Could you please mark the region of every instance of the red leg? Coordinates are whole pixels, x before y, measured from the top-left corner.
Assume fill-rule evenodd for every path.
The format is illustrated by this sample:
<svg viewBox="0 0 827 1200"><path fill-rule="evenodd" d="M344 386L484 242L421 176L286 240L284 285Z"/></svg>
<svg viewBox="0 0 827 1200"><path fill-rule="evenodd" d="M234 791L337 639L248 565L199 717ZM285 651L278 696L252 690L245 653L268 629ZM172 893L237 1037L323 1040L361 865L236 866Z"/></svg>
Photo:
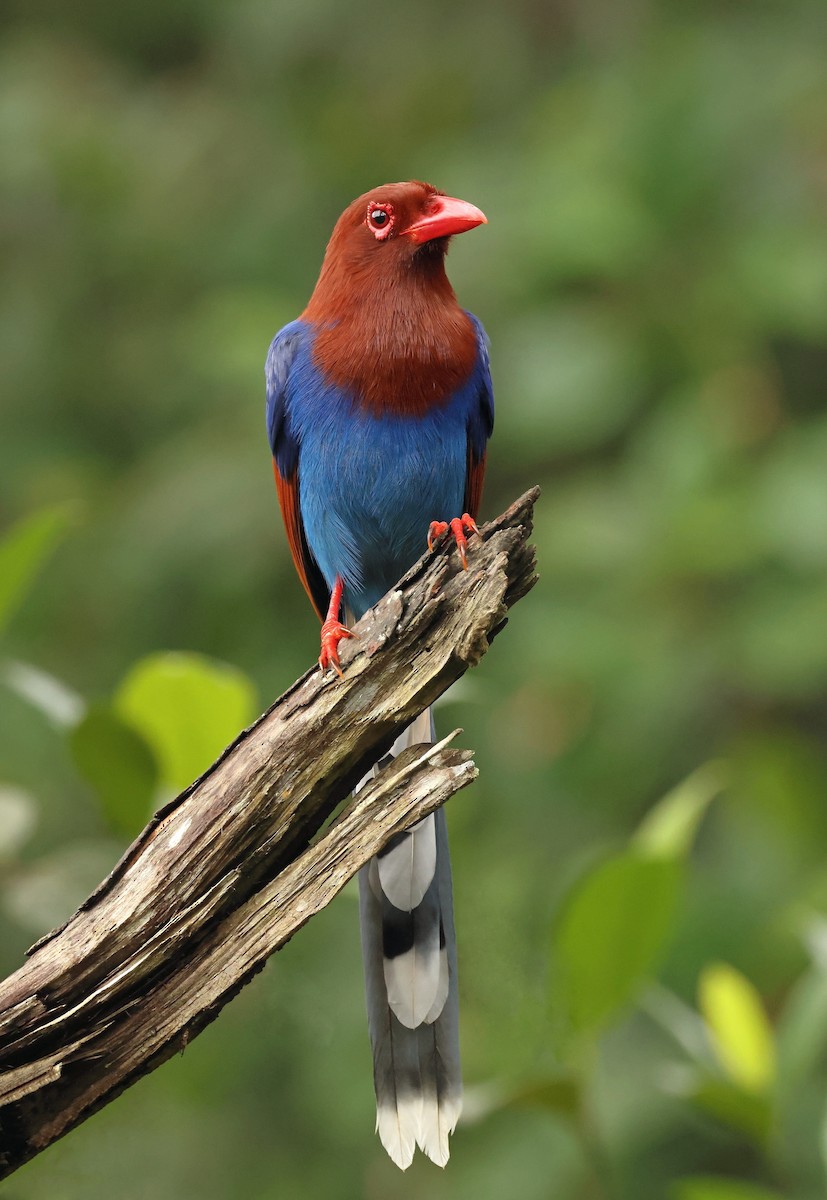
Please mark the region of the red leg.
<svg viewBox="0 0 827 1200"><path fill-rule="evenodd" d="M337 575L331 595L327 616L322 626L321 635L321 651L319 659L319 664L323 672L330 666L342 677L342 671L338 657L338 643L342 640L353 637L353 633L339 622L339 616L343 587L343 579Z"/></svg>
<svg viewBox="0 0 827 1200"><path fill-rule="evenodd" d="M433 550L435 541L450 530L455 540L460 558L464 569L467 569L467 540L465 534L466 529L479 535L479 529L473 518L467 513L463 513L462 518L453 518L450 522L438 521L433 521L429 527L428 540L429 549Z"/></svg>

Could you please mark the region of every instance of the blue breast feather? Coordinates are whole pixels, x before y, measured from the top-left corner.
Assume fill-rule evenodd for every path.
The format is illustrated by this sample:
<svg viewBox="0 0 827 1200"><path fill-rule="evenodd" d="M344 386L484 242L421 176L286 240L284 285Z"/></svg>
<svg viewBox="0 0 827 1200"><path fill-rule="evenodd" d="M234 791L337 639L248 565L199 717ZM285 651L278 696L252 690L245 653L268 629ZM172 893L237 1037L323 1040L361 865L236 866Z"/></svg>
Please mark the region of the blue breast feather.
<svg viewBox="0 0 827 1200"><path fill-rule="evenodd" d="M344 600L357 618L380 598L424 551L430 522L460 515L463 509L468 448L480 459L493 424L493 401L485 333L473 315L479 354L468 382L446 402L423 416L373 415L360 408L357 400L325 380L311 358L313 330L300 320L287 325L272 342L266 365L268 436L280 474L288 478L298 466L300 509L307 542L330 588L339 574L345 581Z"/></svg>

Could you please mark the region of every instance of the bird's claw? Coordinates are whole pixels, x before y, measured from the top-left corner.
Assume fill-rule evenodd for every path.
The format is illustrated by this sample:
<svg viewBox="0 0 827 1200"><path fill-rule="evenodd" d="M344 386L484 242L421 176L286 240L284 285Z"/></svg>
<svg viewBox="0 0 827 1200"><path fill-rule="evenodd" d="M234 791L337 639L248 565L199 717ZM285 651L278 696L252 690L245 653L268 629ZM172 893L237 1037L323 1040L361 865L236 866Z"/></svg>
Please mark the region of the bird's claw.
<svg viewBox="0 0 827 1200"><path fill-rule="evenodd" d="M352 631L334 619L328 619L323 624L321 632L321 651L318 662L323 674L330 666L341 679L343 674L338 655L338 645L340 641L355 637Z"/></svg>
<svg viewBox="0 0 827 1200"><path fill-rule="evenodd" d="M429 550L433 551L436 540L450 531L455 540L463 569L467 569L467 542L465 531L473 532L479 536L480 532L475 520L467 513L458 518L453 518L450 522L438 521L431 522L428 534L428 544Z"/></svg>

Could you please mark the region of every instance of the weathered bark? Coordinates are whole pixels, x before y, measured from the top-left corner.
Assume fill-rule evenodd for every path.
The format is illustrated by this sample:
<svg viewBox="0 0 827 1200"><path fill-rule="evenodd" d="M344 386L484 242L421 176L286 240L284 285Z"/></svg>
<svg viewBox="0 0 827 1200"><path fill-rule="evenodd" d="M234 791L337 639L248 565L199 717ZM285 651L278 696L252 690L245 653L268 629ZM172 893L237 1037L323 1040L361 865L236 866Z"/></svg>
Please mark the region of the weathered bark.
<svg viewBox="0 0 827 1200"><path fill-rule="evenodd" d="M187 1044L252 976L390 837L437 807L477 775L469 751L416 746L387 766L345 809L317 841L310 841L358 780L387 751L397 733L483 655L509 610L535 583L533 551L527 543L536 488L483 529L484 542L472 539L468 571L460 571L454 551L425 556L356 627L357 639L342 644L343 680L312 670L299 680L188 789L159 811L108 876L67 923L34 945L24 966L0 985L0 1178L4 1177Z"/></svg>

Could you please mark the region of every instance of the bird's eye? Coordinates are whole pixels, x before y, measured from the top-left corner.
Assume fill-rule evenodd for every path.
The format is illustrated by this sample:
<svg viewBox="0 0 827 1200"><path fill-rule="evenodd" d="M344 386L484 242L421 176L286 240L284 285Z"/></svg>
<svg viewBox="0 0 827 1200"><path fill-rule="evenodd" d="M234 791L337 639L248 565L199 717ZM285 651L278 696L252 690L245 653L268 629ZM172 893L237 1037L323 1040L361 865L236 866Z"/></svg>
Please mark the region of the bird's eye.
<svg viewBox="0 0 827 1200"><path fill-rule="evenodd" d="M394 221L393 207L389 204L379 204L374 202L369 205L366 223L378 241L384 240L390 234Z"/></svg>

